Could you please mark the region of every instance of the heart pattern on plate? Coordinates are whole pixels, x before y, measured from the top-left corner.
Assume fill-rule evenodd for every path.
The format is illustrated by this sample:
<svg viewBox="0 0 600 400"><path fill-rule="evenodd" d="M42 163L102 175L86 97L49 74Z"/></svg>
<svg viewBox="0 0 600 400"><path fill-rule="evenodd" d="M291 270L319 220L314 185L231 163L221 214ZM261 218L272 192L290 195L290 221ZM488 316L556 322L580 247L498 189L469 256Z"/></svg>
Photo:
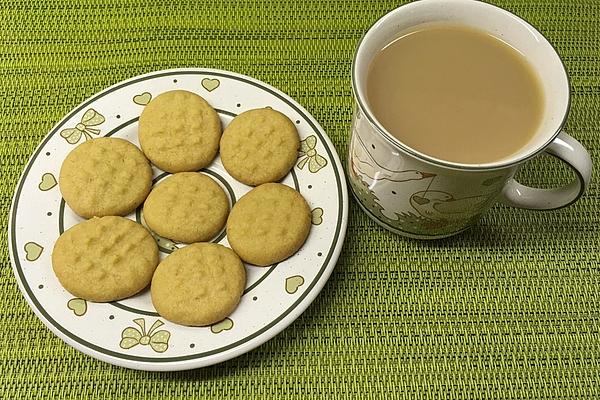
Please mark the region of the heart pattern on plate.
<svg viewBox="0 0 600 400"><path fill-rule="evenodd" d="M77 316L81 316L85 314L87 310L87 304L86 300L79 298L71 298L67 303L67 308L73 311L73 313Z"/></svg>
<svg viewBox="0 0 600 400"><path fill-rule="evenodd" d="M299 287L303 285L304 283L304 279L303 277L299 275L294 275L296 276L288 277L286 280L285 286L286 290L287 293L292 294L296 293Z"/></svg>
<svg viewBox="0 0 600 400"><path fill-rule="evenodd" d="M317 208L316 208L311 211L312 217L312 224L315 225L319 225L321 224L323 220L322 215L323 217L323 209L319 207Z"/></svg>
<svg viewBox="0 0 600 400"><path fill-rule="evenodd" d="M41 180L38 186L38 188L42 191L46 191L51 189L57 185L57 182L55 177L50 173L44 173L41 178Z"/></svg>
<svg viewBox="0 0 600 400"><path fill-rule="evenodd" d="M29 242L24 245L24 249L26 254L26 259L29 261L35 261L39 258L42 253L44 249L43 247L38 244L34 242Z"/></svg>
<svg viewBox="0 0 600 400"><path fill-rule="evenodd" d="M219 87L220 83L221 82L217 79L204 78L201 82L201 84L206 90L210 92L214 90Z"/></svg>
<svg viewBox="0 0 600 400"><path fill-rule="evenodd" d="M223 331L231 330L234 325L233 321L229 318L225 318L225 319L211 326L211 332L217 334Z"/></svg>
<svg viewBox="0 0 600 400"><path fill-rule="evenodd" d="M152 95L148 92L144 92L133 97L133 102L139 105L145 106L146 105L151 101L152 97Z"/></svg>

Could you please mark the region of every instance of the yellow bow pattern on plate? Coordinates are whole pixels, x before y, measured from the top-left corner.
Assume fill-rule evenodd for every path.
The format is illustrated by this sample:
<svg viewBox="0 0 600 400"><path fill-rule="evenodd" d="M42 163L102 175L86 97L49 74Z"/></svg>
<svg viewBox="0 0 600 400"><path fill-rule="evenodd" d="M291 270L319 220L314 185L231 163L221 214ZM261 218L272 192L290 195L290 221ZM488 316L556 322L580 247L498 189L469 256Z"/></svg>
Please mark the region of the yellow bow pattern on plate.
<svg viewBox="0 0 600 400"><path fill-rule="evenodd" d="M121 336L122 336L119 346L124 349L129 349L139 344L146 346L149 345L155 352L162 353L166 351L168 347L168 342L171 334L168 331L162 330L155 332L155 330L165 324L158 319L151 327L147 334L145 328L145 320L142 318L132 320L141 328L141 331L133 327L128 327L124 329Z"/></svg>
<svg viewBox="0 0 600 400"><path fill-rule="evenodd" d="M317 140L315 135L311 135L305 139L300 142L300 147L299 156L300 160L297 165L299 169L303 169L308 162L308 168L311 173L315 173L327 165L327 160L323 157L319 155L315 149Z"/></svg>
<svg viewBox="0 0 600 400"><path fill-rule="evenodd" d="M81 122L76 125L75 128L70 128L62 130L59 134L70 144L76 144L81 138L83 134L85 140L92 139L91 134L97 135L100 133L100 129L90 128L90 127L102 124L106 119L99 113L93 109L88 109L81 118Z"/></svg>

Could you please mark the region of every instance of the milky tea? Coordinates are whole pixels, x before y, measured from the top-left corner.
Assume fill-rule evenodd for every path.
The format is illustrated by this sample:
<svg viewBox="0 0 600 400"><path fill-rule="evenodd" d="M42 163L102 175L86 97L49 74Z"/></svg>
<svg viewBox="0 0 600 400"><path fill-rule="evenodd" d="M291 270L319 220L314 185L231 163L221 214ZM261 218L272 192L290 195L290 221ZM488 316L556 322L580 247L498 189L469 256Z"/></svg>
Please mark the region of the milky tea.
<svg viewBox="0 0 600 400"><path fill-rule="evenodd" d="M387 131L406 145L422 153L447 161L469 164L491 163L505 158L525 147L541 124L544 109L543 92L536 73L522 54L503 41L487 33L469 27L437 24L419 27L402 35L382 49L371 62L367 83L367 98L374 115Z"/></svg>

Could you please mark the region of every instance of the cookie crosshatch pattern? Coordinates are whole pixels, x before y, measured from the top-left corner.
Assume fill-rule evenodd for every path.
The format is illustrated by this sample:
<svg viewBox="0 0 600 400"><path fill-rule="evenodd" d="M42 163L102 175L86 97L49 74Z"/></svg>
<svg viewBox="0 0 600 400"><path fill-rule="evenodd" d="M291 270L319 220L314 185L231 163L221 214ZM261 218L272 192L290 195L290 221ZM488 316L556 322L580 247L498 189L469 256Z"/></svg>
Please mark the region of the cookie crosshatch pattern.
<svg viewBox="0 0 600 400"><path fill-rule="evenodd" d="M190 91L177 89L164 92L151 99L145 106L139 118L138 129L138 135L141 147L147 158L155 165L165 171L173 173L191 171L202 169L211 163L218 151L220 138L222 130L218 114L203 97Z"/></svg>
<svg viewBox="0 0 600 400"><path fill-rule="evenodd" d="M143 206L144 220L152 232L165 238L185 243L204 242L212 240L223 230L230 210L229 200L224 189L209 175L195 172L180 172L165 179L157 184L146 199Z"/></svg>
<svg viewBox="0 0 600 400"><path fill-rule="evenodd" d="M70 151L60 167L60 190L63 197L73 211L83 217L88 218L95 216L126 215L143 203L151 188L152 172L149 162L140 150L128 141L113 137L100 137L93 140L89 140Z"/></svg>
<svg viewBox="0 0 600 400"><path fill-rule="evenodd" d="M200 70L176 70L155 73L132 79L101 92L78 107L54 128L36 151L18 187L11 219L10 239L15 272L24 294L37 315L54 333L79 350L108 362L137 369L185 369L212 364L238 355L269 339L297 317L319 292L334 267L345 234L347 194L341 165L328 138L306 111L280 92L250 78L222 71ZM307 222L313 227L307 242L290 259L265 267L246 266L247 282L238 308L228 317L209 326L195 328L174 324L157 315L147 289L132 297L107 303L93 303L73 296L62 288L50 269L31 269L33 263L49 265L53 245L60 234L83 220L72 211L62 198L55 179L63 160L74 147L61 133L68 126L89 123L92 106L95 114L103 116L102 127L78 138L82 144L101 136L124 139L138 146L137 131L139 116L151 99L175 87L195 92L204 97L216 110L224 127L243 109L270 107L280 111L296 122L301 141L310 136L313 151L326 161L319 172L295 166L281 182L300 192L308 202L310 214ZM212 163L198 172L220 187L230 208L252 188L231 178L217 157ZM153 232L162 259L185 244L164 238ZM126 217L147 226L141 206ZM209 241L229 246L224 227ZM173 175L153 167L154 185ZM230 93L242 94L247 99L242 108L238 98L231 100ZM99 325L98 329L89 331L90 324ZM33 191L44 198L30 196ZM77 132L69 131L69 138Z"/></svg>
<svg viewBox="0 0 600 400"><path fill-rule="evenodd" d="M254 186L270 182L277 182L288 174L297 159L299 142L297 130L290 118L271 108L259 108L242 113L234 118L224 131L220 143L220 154L223 165L232 177L243 183Z"/></svg>
<svg viewBox="0 0 600 400"><path fill-rule="evenodd" d="M84 299L99 302L107 302L123 299L136 294L148 286L159 261L159 253L157 244L149 232L140 225L129 219L116 216L96 217L73 226L57 239L52 252L52 268L61 285L74 295Z"/></svg>

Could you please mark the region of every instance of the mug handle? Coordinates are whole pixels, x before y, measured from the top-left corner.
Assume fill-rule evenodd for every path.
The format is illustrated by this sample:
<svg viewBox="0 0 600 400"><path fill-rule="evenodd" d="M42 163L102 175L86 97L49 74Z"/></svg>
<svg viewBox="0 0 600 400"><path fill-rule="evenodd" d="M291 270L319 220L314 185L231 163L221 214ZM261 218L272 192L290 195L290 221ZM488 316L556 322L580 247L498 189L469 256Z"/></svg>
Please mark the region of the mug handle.
<svg viewBox="0 0 600 400"><path fill-rule="evenodd" d="M567 185L559 188L549 189L534 188L523 185L511 178L504 187L501 196L500 201L507 205L519 208L542 210L551 210L565 207L578 200L589 186L592 168L592 160L586 149L575 139L562 130L545 151L569 165L576 172L577 178Z"/></svg>

